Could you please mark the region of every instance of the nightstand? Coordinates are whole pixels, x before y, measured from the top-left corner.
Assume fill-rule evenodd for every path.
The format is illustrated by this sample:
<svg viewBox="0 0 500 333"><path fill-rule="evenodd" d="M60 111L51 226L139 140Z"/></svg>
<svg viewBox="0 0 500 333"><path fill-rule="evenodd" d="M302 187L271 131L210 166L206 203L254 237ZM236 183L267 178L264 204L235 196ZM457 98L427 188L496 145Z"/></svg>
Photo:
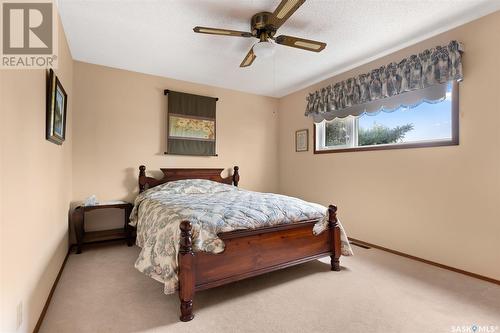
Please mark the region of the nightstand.
<svg viewBox="0 0 500 333"><path fill-rule="evenodd" d="M77 249L76 253L78 254L82 252L82 245L89 243L122 239L127 240L127 245L132 247L132 229L134 228L129 225L129 217L133 207L133 204L123 201L114 201L109 203L104 202L100 204L89 206L79 206L75 208L72 214L72 223L74 228L77 241ZM91 211L102 209L124 209L124 227L117 229L88 232L85 231L85 213Z"/></svg>

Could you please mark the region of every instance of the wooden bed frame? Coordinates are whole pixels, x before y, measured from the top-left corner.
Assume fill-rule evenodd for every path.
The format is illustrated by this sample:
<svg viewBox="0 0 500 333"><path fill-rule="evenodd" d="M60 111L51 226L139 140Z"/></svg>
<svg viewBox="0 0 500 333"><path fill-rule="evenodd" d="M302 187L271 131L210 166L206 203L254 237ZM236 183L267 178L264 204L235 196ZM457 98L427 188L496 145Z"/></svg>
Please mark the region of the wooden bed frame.
<svg viewBox="0 0 500 333"><path fill-rule="evenodd" d="M313 226L318 220L299 221L295 223L249 230L241 230L222 233L218 235L225 242L225 249L222 253L214 254L203 252L194 252L192 245L191 225L189 221L182 221L180 225L181 233L179 256L179 292L181 316L180 321L189 321L193 319L193 300L195 292L215 287L254 276L288 267L327 256L331 256L331 270L336 271L340 270L339 258L341 253L340 232L336 215L337 207L331 204L328 209L329 215L329 229L315 237L312 232ZM162 168L163 176L162 180L146 176L146 167L142 165L139 168L139 186L140 192L152 187L171 181L186 179L207 179L218 182L237 186L240 178L238 165L234 167L232 176L221 178L221 172L225 169L180 169Z"/></svg>

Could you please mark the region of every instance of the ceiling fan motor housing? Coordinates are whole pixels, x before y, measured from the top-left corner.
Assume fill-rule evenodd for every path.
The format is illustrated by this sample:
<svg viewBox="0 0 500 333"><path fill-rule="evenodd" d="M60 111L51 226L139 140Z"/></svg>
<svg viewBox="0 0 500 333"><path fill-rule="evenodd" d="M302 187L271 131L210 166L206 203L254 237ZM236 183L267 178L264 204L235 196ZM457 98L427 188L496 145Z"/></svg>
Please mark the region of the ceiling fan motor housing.
<svg viewBox="0 0 500 333"><path fill-rule="evenodd" d="M251 28L253 36L259 37L263 34L267 35L267 37L273 37L277 30L274 25L273 14L269 12L259 12L252 17L251 22Z"/></svg>

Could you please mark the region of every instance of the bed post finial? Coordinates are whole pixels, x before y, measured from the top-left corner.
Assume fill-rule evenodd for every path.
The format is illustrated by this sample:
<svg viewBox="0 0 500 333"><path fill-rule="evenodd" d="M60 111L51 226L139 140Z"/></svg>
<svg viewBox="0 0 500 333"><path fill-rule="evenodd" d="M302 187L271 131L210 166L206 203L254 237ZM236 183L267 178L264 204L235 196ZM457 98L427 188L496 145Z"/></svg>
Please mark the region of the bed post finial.
<svg viewBox="0 0 500 333"><path fill-rule="evenodd" d="M337 207L334 205L329 205L328 209L328 213L329 217L328 219L331 236L331 247L332 251L331 260L331 271L340 271L340 256L341 252L340 233L340 228L338 224L337 214Z"/></svg>
<svg viewBox="0 0 500 333"><path fill-rule="evenodd" d="M338 221L336 214L337 210L337 206L333 205L329 205L328 207L329 217L329 221L330 223L334 222L336 225Z"/></svg>
<svg viewBox="0 0 500 333"><path fill-rule="evenodd" d="M144 165L140 165L139 170L139 181L138 179L139 187L139 193L143 192L146 188L145 189L146 184L145 180L146 176L145 172L146 168Z"/></svg>
<svg viewBox="0 0 500 333"><path fill-rule="evenodd" d="M194 254L192 246L192 235L191 233L192 227L189 221L182 221L180 224L181 235L180 233L179 262L179 298L181 303L180 307L181 313L180 320L185 322L194 319L193 310L193 300L195 289Z"/></svg>
<svg viewBox="0 0 500 333"><path fill-rule="evenodd" d="M233 176L233 185L237 187L240 179L239 172L239 166L234 166L233 171L234 169Z"/></svg>
<svg viewBox="0 0 500 333"><path fill-rule="evenodd" d="M192 227L189 221L182 221L180 224L181 235L179 252L182 254L191 254L192 252L192 235L191 233Z"/></svg>

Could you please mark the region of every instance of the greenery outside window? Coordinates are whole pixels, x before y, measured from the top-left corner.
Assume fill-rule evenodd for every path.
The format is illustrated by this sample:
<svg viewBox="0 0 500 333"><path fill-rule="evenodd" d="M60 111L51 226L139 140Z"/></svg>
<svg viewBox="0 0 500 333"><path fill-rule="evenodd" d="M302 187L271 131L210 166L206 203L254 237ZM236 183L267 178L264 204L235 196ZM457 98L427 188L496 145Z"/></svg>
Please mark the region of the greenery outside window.
<svg viewBox="0 0 500 333"><path fill-rule="evenodd" d="M324 153L369 150L408 148L453 145L458 145L458 83L450 82L447 87L446 96L443 100L435 102L423 102L414 106L398 108L389 112L380 111L371 113L364 113L358 116L348 116L344 118L339 118L315 124L315 137L314 153Z"/></svg>

